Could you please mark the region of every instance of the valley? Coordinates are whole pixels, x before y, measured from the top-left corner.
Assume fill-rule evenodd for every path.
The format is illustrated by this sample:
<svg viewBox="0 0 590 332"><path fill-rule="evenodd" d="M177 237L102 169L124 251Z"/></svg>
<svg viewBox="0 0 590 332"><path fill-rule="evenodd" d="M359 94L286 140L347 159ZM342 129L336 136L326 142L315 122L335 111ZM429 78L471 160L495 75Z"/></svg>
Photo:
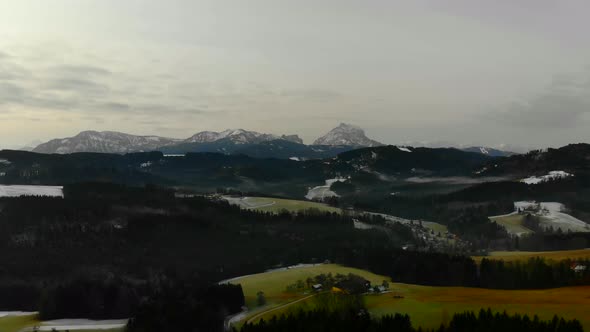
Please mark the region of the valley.
<svg viewBox="0 0 590 332"><path fill-rule="evenodd" d="M590 1L430 0L361 1L183 0L0 0L0 332L590 332L590 33Z"/></svg>
<svg viewBox="0 0 590 332"><path fill-rule="evenodd" d="M1 264L11 267L6 281L0 281L0 308L39 312L44 329L101 329L139 331L147 325L186 326L181 316L155 313L171 308L185 316L197 317L204 325L243 327L278 315L343 305L361 306L375 319L397 313L411 315L414 327L435 328L463 312L490 308L494 312L535 315L546 321L556 314L567 319L580 319L585 328L588 324L580 309L589 303L580 294L587 292L590 238L587 226L587 171L577 160L581 145L560 148L560 168L575 176L556 177L530 184L521 181L525 174L551 174L554 164L532 172L542 158L552 158L553 150L529 160L527 156L495 157L457 150L383 146L353 149L325 159L280 159L207 152L169 155L159 152L116 154L93 153L47 154L1 150L0 218L4 221ZM40 323L40 318L21 316L1 318L6 329L20 331ZM108 321L98 327L87 321L60 321L72 318ZM171 317L163 323L152 320L159 316ZM119 319L134 318L125 328ZM202 299L187 306L188 297ZM64 268L75 271L62 279ZM34 264L22 257L37 257Z"/></svg>

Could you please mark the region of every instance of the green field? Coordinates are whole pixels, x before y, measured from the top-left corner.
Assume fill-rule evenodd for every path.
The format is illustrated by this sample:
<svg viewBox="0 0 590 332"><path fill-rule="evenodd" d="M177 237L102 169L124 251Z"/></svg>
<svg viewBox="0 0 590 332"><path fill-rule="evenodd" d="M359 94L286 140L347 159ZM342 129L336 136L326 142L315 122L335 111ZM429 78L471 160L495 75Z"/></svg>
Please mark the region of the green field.
<svg viewBox="0 0 590 332"><path fill-rule="evenodd" d="M28 327L31 327L39 323L37 315L28 315L26 316L9 316L0 318L0 332L16 332Z"/></svg>
<svg viewBox="0 0 590 332"><path fill-rule="evenodd" d="M434 222L423 221L422 223L424 227L425 227L437 233L445 234L448 230L447 226Z"/></svg>
<svg viewBox="0 0 590 332"><path fill-rule="evenodd" d="M238 205L246 209L251 209L263 212L267 212L278 213L284 210L291 212L296 212L309 209L317 209L321 211L337 213L341 213L343 210L321 203L308 201L261 197L241 197L237 198L231 197L225 197L228 202Z"/></svg>
<svg viewBox="0 0 590 332"><path fill-rule="evenodd" d="M519 235L532 233L534 232L523 225L524 215L518 214L513 214L511 215L502 216L496 217L490 217L490 220L494 221L499 224L505 227L509 233Z"/></svg>
<svg viewBox="0 0 590 332"><path fill-rule="evenodd" d="M590 287L574 287L545 290L493 290L473 288L449 287L433 287L399 284L395 284L391 287L396 295L402 295L404 299L397 299L390 294L366 297L366 304L371 313L375 315L381 315L395 313L409 314L412 318L415 325L434 328L443 323L454 314L468 310L476 311L482 308L491 308L495 311L504 311L532 315L536 314L543 319L550 319L556 314L571 319L575 318L581 320L586 330L590 328L590 317L587 312L590 307Z"/></svg>
<svg viewBox="0 0 590 332"><path fill-rule="evenodd" d="M541 252L512 251L500 251L492 252L487 256L474 256L473 258L478 262L484 258L501 260L508 261L526 260L535 257L541 257L550 260L558 261L568 259L590 259L590 249L581 249L579 250L549 251Z"/></svg>
<svg viewBox="0 0 590 332"><path fill-rule="evenodd" d="M395 313L409 314L415 326L434 328L449 320L454 314L468 310L477 311L482 308L491 308L495 311L508 311L509 313L536 314L543 319L550 319L555 314L571 319L575 318L581 320L585 328L590 330L590 316L587 312L590 307L590 287L574 287L545 290L519 290L515 291L454 287L433 287L391 283L391 293L365 296L366 306L372 314L377 316ZM257 275L244 278L234 283L242 283L249 308L253 309L246 320L254 322L262 318L266 320L280 314L313 308L316 304L311 294L290 294L285 292L285 287L298 280L324 273L357 273L377 284L387 278L364 271L335 265L323 265L318 267L303 268ZM255 294L259 291L265 292L269 301L268 305L262 308L255 308Z"/></svg>
<svg viewBox="0 0 590 332"><path fill-rule="evenodd" d="M31 332L34 326L40 326L42 322L39 320L37 315L27 315L25 316L12 316L0 317L0 332L15 332L27 330ZM73 332L79 331L82 332L123 332L125 328L117 328L115 329L90 329L78 330L72 329L68 331Z"/></svg>
<svg viewBox="0 0 590 332"><path fill-rule="evenodd" d="M335 275L339 273L345 275L351 273L359 275L376 284L381 284L383 280L390 280L387 277L381 276L362 270L342 266L334 264L322 264L314 266L295 268L252 275L232 281L233 284L241 284L246 298L246 306L251 309L256 309L256 295L258 291L264 291L268 307L279 305L303 298L310 294L300 293L286 293L286 286L296 283L299 279L304 281L309 277L314 277L318 275L331 273Z"/></svg>
<svg viewBox="0 0 590 332"><path fill-rule="evenodd" d="M313 277L323 274L333 273L333 275L354 273L361 276L375 284L380 284L385 280L391 280L387 277L381 276L363 270L342 266L335 264L322 264L314 266L301 267L258 274L247 276L230 282L234 284L241 284L243 289L249 313L245 320L237 324L238 328L243 323L255 317L257 321L261 317L272 316L283 312L293 306L302 305L309 307L311 304L303 299L315 295L306 292L300 293L290 293L285 290L287 286L295 283L299 280L305 281L309 277ZM262 307L258 307L256 303L257 293L262 290L268 303Z"/></svg>

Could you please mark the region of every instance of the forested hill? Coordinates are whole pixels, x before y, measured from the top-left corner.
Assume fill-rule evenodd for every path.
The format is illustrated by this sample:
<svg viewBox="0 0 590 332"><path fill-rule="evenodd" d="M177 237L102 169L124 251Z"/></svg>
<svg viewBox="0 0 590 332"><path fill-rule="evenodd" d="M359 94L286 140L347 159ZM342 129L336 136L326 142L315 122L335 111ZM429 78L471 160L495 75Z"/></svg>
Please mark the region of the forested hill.
<svg viewBox="0 0 590 332"><path fill-rule="evenodd" d="M440 176L449 175L462 175L467 176L472 175L475 170L482 165L497 158L478 153L468 152L452 148L419 148L390 146L380 146L382 147L365 148L342 153L334 160L335 168L344 171L351 169L367 169L388 174L422 174L426 173L435 174Z"/></svg>
<svg viewBox="0 0 590 332"><path fill-rule="evenodd" d="M343 153L334 158L319 160L300 161L280 159L264 159L248 157L244 155L227 155L215 153L190 153L185 156L166 156L159 152L120 155L116 154L80 153L61 155L50 155L8 150L0 151L0 171L3 175L0 179L0 183L9 184L64 184L85 181L101 180L131 184L182 184L188 186L200 186L205 188L250 186L255 187L275 183L289 183L301 188L321 184L327 179L339 176L345 177L374 172L398 176L412 176L418 174L428 174L441 176L454 175L470 176L482 164L491 158L484 155L452 149L435 149L419 148L407 153L394 146L362 149Z"/></svg>
<svg viewBox="0 0 590 332"><path fill-rule="evenodd" d="M509 156L509 157L498 159L487 165L487 169L481 174L488 175L513 174L531 175L540 174L545 174L550 171L556 170L560 170L575 174L582 173L586 173L590 171L590 144L581 143L568 145L557 149L551 148L544 150L535 150L526 154Z"/></svg>

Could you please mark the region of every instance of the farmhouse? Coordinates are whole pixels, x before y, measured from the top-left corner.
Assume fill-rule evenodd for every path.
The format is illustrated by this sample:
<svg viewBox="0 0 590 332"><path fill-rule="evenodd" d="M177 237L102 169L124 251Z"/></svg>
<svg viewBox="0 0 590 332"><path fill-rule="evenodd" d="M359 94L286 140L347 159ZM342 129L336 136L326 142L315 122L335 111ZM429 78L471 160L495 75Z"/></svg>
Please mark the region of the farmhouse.
<svg viewBox="0 0 590 332"><path fill-rule="evenodd" d="M586 271L587 267L588 266L576 263L573 263L571 267L572 270L577 273L582 273Z"/></svg>

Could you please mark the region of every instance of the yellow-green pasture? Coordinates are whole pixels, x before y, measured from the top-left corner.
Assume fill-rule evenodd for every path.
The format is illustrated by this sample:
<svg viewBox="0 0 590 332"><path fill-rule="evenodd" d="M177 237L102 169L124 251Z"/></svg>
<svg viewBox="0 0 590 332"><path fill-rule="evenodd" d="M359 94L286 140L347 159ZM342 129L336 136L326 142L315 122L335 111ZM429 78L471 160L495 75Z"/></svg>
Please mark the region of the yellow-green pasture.
<svg viewBox="0 0 590 332"><path fill-rule="evenodd" d="M260 291L264 292L268 307L280 305L306 297L309 294L303 293L291 293L287 292L287 286L294 284L299 280L305 282L307 278L312 278L321 274L342 274L346 275L350 273L361 276L375 284L380 284L385 280L390 281L388 277L381 276L362 270L343 266L335 264L321 264L312 266L296 267L252 275L231 281L232 284L241 284L243 289L246 301L246 306L250 309L256 309L256 303L257 293Z"/></svg>
<svg viewBox="0 0 590 332"><path fill-rule="evenodd" d="M241 206L242 208L255 210L265 212L278 213L284 210L291 212L296 212L311 209L315 209L326 212L341 213L341 209L330 206L326 204L316 202L300 200L282 199L278 198L262 197L225 197L228 202Z"/></svg>
<svg viewBox="0 0 590 332"><path fill-rule="evenodd" d="M590 249L581 249L579 250L548 251L540 252L514 251L498 251L492 252L487 256L476 256L472 257L479 263L483 258L498 260L510 261L527 260L536 257L540 257L548 260L559 261L569 259L573 260L578 259L590 259Z"/></svg>
<svg viewBox="0 0 590 332"><path fill-rule="evenodd" d="M35 326L39 327L43 325L36 313L31 315L26 315L8 316L0 317L0 332L11 332L28 331L32 331ZM76 331L85 332L123 332L125 328L115 328L113 329L86 329L82 330L72 329L68 330L71 332L78 332ZM44 330L51 328L46 326L45 326Z"/></svg>
<svg viewBox="0 0 590 332"><path fill-rule="evenodd" d="M456 313L467 311L478 311L482 308L490 308L494 311L501 312L505 310L509 313L516 313L527 314L531 317L536 314L542 319L551 319L555 314L570 319L579 319L586 329L590 329L590 316L587 311L590 306L590 286L561 288L545 290L494 290L474 288L452 287L432 287L402 284L392 284L392 294L366 296L366 305L371 313L378 316L387 314L400 313L410 315L415 326L430 328L438 327L441 323L445 323ZM395 298L396 295L404 298Z"/></svg>
<svg viewBox="0 0 590 332"><path fill-rule="evenodd" d="M524 215L520 214L511 214L509 215L493 217L488 218L493 221L506 228L507 231L512 234L521 235L527 234L534 233L532 230L524 226Z"/></svg>
<svg viewBox="0 0 590 332"><path fill-rule="evenodd" d="M590 306L590 286L561 288L545 290L497 290L457 287L433 287L394 283L390 283L391 292L377 295L368 295L364 297L367 308L375 316L398 313L410 315L415 327L434 328L449 321L455 313L491 308L493 311L537 315L543 319L550 319L556 314L569 319L578 318L586 329L590 329L590 316L587 311ZM267 320L276 315L303 310L313 309L316 304L312 294L293 294L286 291L287 285L324 273L341 274L354 273L360 275L376 284L389 279L366 271L330 264L310 267L304 267L249 276L234 282L242 284L248 306L251 310L249 315L244 321L256 322L263 318ZM260 291L264 292L268 301L265 307L256 307L256 294Z"/></svg>
<svg viewBox="0 0 590 332"><path fill-rule="evenodd" d="M14 316L10 316L0 317L0 332L17 332L22 330L28 327L32 327L39 324L38 315L34 314L32 315Z"/></svg>

